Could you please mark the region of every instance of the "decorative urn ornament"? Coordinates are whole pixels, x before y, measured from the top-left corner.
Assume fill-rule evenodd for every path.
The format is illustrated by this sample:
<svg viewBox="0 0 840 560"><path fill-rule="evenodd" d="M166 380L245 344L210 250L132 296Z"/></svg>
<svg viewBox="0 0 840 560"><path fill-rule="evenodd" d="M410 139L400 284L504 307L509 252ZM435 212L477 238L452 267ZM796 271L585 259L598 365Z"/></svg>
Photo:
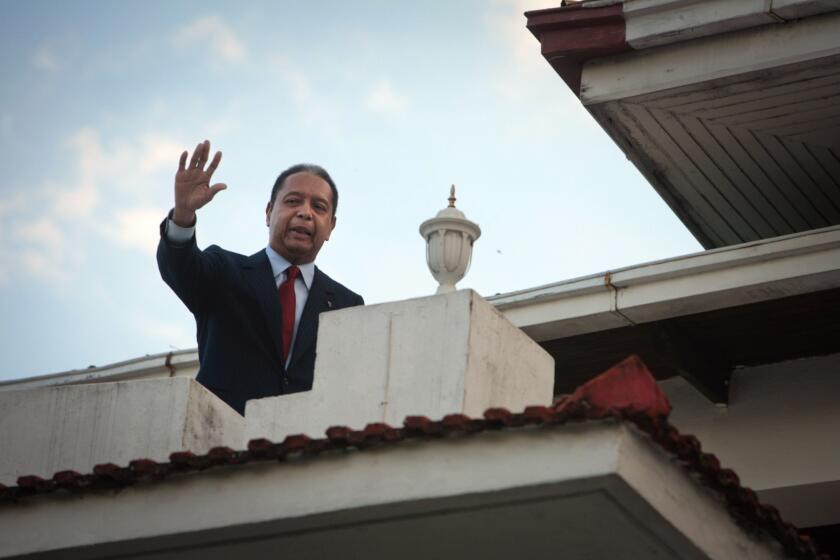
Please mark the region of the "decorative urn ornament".
<svg viewBox="0 0 840 560"><path fill-rule="evenodd" d="M480 226L466 218L464 214L455 207L455 187L453 184L450 190L449 205L437 213L436 217L425 221L420 226L419 230L427 245L427 264L432 274L439 284L436 294L455 292L455 284L463 278L470 266L473 243L481 236Z"/></svg>

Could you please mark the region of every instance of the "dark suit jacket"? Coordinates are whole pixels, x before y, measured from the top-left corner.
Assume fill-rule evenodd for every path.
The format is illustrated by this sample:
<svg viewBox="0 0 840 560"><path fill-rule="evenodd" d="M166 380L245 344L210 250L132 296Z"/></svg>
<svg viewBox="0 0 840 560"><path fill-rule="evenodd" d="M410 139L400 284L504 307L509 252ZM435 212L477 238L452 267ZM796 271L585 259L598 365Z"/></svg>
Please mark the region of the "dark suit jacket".
<svg viewBox="0 0 840 560"><path fill-rule="evenodd" d="M158 265L162 277L194 315L196 320L200 368L197 380L243 415L246 400L310 390L312 386L319 313L326 311L364 304L362 297L341 285L316 268L314 277L299 325L288 369L283 365L281 337L281 307L272 269L264 249L248 257L213 246L199 251L194 237L187 245L181 246L166 241L164 219L157 254Z"/></svg>

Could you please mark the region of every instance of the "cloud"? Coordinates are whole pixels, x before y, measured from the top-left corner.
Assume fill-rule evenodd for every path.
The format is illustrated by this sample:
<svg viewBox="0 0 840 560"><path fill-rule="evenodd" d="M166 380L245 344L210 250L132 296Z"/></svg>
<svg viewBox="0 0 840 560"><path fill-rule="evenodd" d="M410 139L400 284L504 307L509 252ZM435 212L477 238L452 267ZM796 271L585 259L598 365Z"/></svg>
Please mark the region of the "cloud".
<svg viewBox="0 0 840 560"><path fill-rule="evenodd" d="M53 202L53 214L66 220L86 218L94 212L102 201L104 194L122 193L130 197L140 197L150 184L156 184L162 173L175 170L178 155L184 149L183 144L163 134L151 133L141 135L135 140L117 140L105 146L98 131L88 126L79 130L67 140L66 145L75 152L77 164L76 181L70 185L60 185L48 184L47 189Z"/></svg>
<svg viewBox="0 0 840 560"><path fill-rule="evenodd" d="M560 4L557 0L498 0L487 4L488 8L484 15L485 22L494 34L502 39L518 64L523 65L527 71L532 71L538 65L547 64L540 55L540 45L538 40L527 30L526 25L527 20L523 13L527 11L556 7Z"/></svg>
<svg viewBox="0 0 840 560"><path fill-rule="evenodd" d="M60 65L58 59L52 50L45 46L40 46L32 56L31 59L32 64L37 68L49 72L54 72L60 69Z"/></svg>
<svg viewBox="0 0 840 560"><path fill-rule="evenodd" d="M0 201L0 285L9 281L14 272L20 250L20 244L15 232L17 224L14 218L22 216L29 216L31 201L21 191L4 193Z"/></svg>
<svg viewBox="0 0 840 560"><path fill-rule="evenodd" d="M57 224L48 217L44 217L34 221L25 221L14 224L12 231L12 240L17 251L11 255L15 259L16 269L21 269L31 276L37 277L51 284L56 287L60 287L67 277L67 271L71 264L73 257L68 251L67 235Z"/></svg>
<svg viewBox="0 0 840 560"><path fill-rule="evenodd" d="M166 212L164 208L152 207L134 208L118 212L110 228L110 238L119 245L151 255L155 253L159 237L157 226Z"/></svg>
<svg viewBox="0 0 840 560"><path fill-rule="evenodd" d="M44 189L52 202L52 216L66 220L74 220L86 218L94 211L99 201L99 186L102 176L108 175L109 167L114 167L113 157L109 158L102 150L98 132L92 128L86 127L79 130L67 140L66 145L75 152L77 164L77 179L75 184L70 185L47 182Z"/></svg>
<svg viewBox="0 0 840 560"><path fill-rule="evenodd" d="M11 114L6 113L0 116L0 136L6 138L10 138L13 136L14 124L14 120Z"/></svg>
<svg viewBox="0 0 840 560"><path fill-rule="evenodd" d="M193 329L189 327L187 322L170 323L155 317L151 317L145 314L135 314L131 323L143 336L147 337L160 346L168 346L177 349L191 348L195 346L195 333Z"/></svg>
<svg viewBox="0 0 840 560"><path fill-rule="evenodd" d="M502 48L510 54L506 64L502 65L503 72L496 81L496 89L506 97L516 98L531 90L529 83L534 77L545 72L554 72L540 54L540 43L526 28L526 18L523 12L559 6L558 0L498 0L487 4L483 18L488 31L502 42Z"/></svg>
<svg viewBox="0 0 840 560"><path fill-rule="evenodd" d="M163 184L176 167L178 156L183 149L183 144L163 134L151 133L140 135L135 141L115 141L108 146L104 145L97 130L84 128L72 137L69 144L78 154L78 177L76 185L57 194L53 214L64 219L92 217L90 231L121 247L137 250L146 254L153 254L157 243L157 225L166 209L149 205L146 195L151 185Z"/></svg>
<svg viewBox="0 0 840 560"><path fill-rule="evenodd" d="M53 193L50 197L52 206L52 214L66 221L74 219L82 219L90 216L98 203L99 195L96 185L90 182L83 181L74 186L49 185L47 189Z"/></svg>
<svg viewBox="0 0 840 560"><path fill-rule="evenodd" d="M24 192L17 192L3 193L3 195L0 199L0 224L7 223L10 218L4 218L5 214L10 217L25 210L28 206L28 200Z"/></svg>
<svg viewBox="0 0 840 560"><path fill-rule="evenodd" d="M556 139L558 119L562 120L565 127L584 127L592 130L593 120L574 93L569 90L541 54L539 41L526 28L527 19L523 14L528 11L558 7L560 3L556 0L498 0L487 3L483 17L487 31L500 42L499 49L508 55L499 58L494 83L494 90L500 97L516 104L519 112L516 123L505 132L512 138L533 138L537 135ZM547 114L545 107L551 108Z"/></svg>
<svg viewBox="0 0 840 560"><path fill-rule="evenodd" d="M373 87L367 96L366 101L366 107L370 110L377 113L388 115L396 115L404 113L408 104L407 97L395 91L389 80L381 80Z"/></svg>
<svg viewBox="0 0 840 560"><path fill-rule="evenodd" d="M39 220L16 225L14 232L16 238L24 242L46 247L53 247L60 251L65 245L65 237L62 231L57 227L55 223L46 218L43 218Z"/></svg>
<svg viewBox="0 0 840 560"><path fill-rule="evenodd" d="M310 76L291 61L282 56L275 56L271 61L272 68L286 84L288 93L297 107L300 115L307 121L318 126L321 133L337 135L337 118L335 106L324 99L313 85Z"/></svg>
<svg viewBox="0 0 840 560"><path fill-rule="evenodd" d="M85 127L78 130L63 143L64 149L69 151L74 164L61 174L62 183L46 177L40 184L11 190L0 201L0 272L0 282L7 282L17 276L32 277L48 283L69 281L84 265L87 255L85 248L95 244L109 244L147 254L152 253L156 244L157 225L166 209L154 207L152 197L158 196L162 185L170 184L183 144L164 134L155 132L104 142L98 129Z"/></svg>
<svg viewBox="0 0 840 560"><path fill-rule="evenodd" d="M61 267L51 261L48 255L32 250L24 250L20 255L20 263L23 265L24 269L33 275L38 276L46 280L53 278L52 271L61 272Z"/></svg>
<svg viewBox="0 0 840 560"><path fill-rule="evenodd" d="M245 46L234 31L218 16L213 15L202 17L193 22L178 29L175 34L175 41L178 46L192 46L196 44L209 46L219 58L228 63L240 63L246 59L247 51Z"/></svg>
<svg viewBox="0 0 840 560"><path fill-rule="evenodd" d="M277 57L274 62L278 69L281 70L281 75L288 84L293 97L296 101L303 102L308 102L314 98L313 90L309 77L302 71L285 58Z"/></svg>
<svg viewBox="0 0 840 560"><path fill-rule="evenodd" d="M156 173L162 170L170 169L174 175L177 158L183 150L184 146L173 139L161 134L147 134L140 137L140 153L141 157L138 161L138 170L144 174L149 174Z"/></svg>

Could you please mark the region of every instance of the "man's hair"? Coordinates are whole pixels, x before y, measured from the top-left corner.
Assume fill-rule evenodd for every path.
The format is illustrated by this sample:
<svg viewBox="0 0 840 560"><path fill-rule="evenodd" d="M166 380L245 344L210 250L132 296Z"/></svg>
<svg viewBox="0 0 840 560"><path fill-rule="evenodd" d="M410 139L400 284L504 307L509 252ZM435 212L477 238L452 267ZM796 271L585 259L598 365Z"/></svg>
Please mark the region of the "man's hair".
<svg viewBox="0 0 840 560"><path fill-rule="evenodd" d="M338 192L335 184L328 172L322 167L314 164L301 163L292 166L282 172L276 180L271 192L270 202L273 206L277 194L282 188L285 181L288 177L294 174L303 172L312 174L324 180L330 187L332 194L332 213L335 217L338 203Z"/></svg>

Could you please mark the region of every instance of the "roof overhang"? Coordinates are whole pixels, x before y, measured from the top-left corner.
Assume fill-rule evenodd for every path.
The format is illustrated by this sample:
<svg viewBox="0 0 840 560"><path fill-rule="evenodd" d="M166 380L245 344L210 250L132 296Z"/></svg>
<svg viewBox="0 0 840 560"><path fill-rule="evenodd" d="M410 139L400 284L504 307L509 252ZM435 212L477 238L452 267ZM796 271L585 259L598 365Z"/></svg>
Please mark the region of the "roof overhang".
<svg viewBox="0 0 840 560"><path fill-rule="evenodd" d="M730 307L832 289L840 288L840 225L828 228L687 255L499 295L488 298L510 321L538 341L543 341L640 324Z"/></svg>
<svg viewBox="0 0 840 560"><path fill-rule="evenodd" d="M626 0L622 3L593 0L564 7L527 13L528 27L541 42L542 53L693 234L707 249L840 224L840 34L840 2L821 0L704 0Z"/></svg>
<svg viewBox="0 0 840 560"><path fill-rule="evenodd" d="M840 352L840 330L835 311L840 304L840 227L836 226L763 241L758 241L616 270L573 280L495 296L489 299L506 317L543 345L555 359L555 393L567 392L629 353L639 353L661 380L679 375L685 378L713 402L723 404L728 402L730 375L738 368Z"/></svg>
<svg viewBox="0 0 840 560"><path fill-rule="evenodd" d="M752 537L733 520L720 498L704 487L659 447L629 424L607 421L540 428L478 433L470 436L404 442L360 451L334 453L280 463L268 461L170 477L157 482L81 496L33 496L20 506L0 508L0 546L5 556L39 553L39 558L146 557L178 553L190 558L221 558L280 554L300 558L363 556L409 558L555 558L561 549L563 558L778 558L784 557L777 543Z"/></svg>

